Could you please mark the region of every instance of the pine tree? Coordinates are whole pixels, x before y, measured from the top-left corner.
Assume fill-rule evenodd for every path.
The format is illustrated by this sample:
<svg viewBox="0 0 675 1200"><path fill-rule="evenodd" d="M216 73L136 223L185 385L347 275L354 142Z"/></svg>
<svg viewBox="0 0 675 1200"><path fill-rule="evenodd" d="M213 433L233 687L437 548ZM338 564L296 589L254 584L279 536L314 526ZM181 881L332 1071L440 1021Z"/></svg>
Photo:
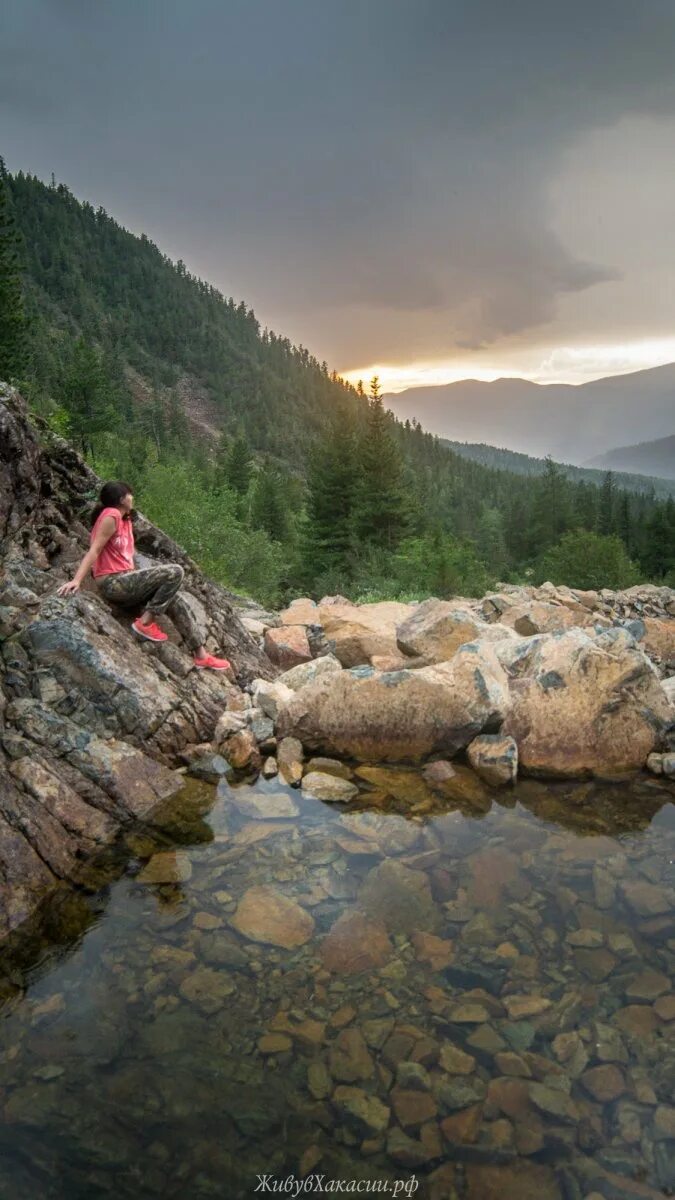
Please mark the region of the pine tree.
<svg viewBox="0 0 675 1200"><path fill-rule="evenodd" d="M245 436L241 430L238 435L231 443L226 462L226 473L227 483L238 496L243 498L247 494L251 478L253 462L251 452Z"/></svg>
<svg viewBox="0 0 675 1200"><path fill-rule="evenodd" d="M19 237L14 219L4 162L0 156L0 380L7 380L20 374L26 365L26 328L19 261Z"/></svg>
<svg viewBox="0 0 675 1200"><path fill-rule="evenodd" d="M309 461L306 510L306 522L302 556L308 578L317 576L331 569L344 570L352 540L353 514L358 465L353 434L347 426L332 426L317 445Z"/></svg>
<svg viewBox="0 0 675 1200"><path fill-rule="evenodd" d="M67 369L64 385L64 404L68 413L71 436L83 454L94 457L97 444L102 434L113 432L118 427L120 418L111 401L106 378L103 372L100 356L93 347L81 336L75 344Z"/></svg>
<svg viewBox="0 0 675 1200"><path fill-rule="evenodd" d="M504 520L501 512L496 508L484 504L480 516L477 541L479 557L486 565L490 573L493 577L501 579L506 571L508 557L504 533Z"/></svg>
<svg viewBox="0 0 675 1200"><path fill-rule="evenodd" d="M547 548L558 540L569 526L571 516L570 507L569 485L562 468L548 456L545 460L545 470L536 482L535 496L531 520L531 535L530 540L531 550L536 554Z"/></svg>
<svg viewBox="0 0 675 1200"><path fill-rule="evenodd" d="M259 471L254 487L251 508L251 523L254 528L263 529L276 541L283 541L288 535L288 518L284 495L283 481L279 471L272 466L266 465Z"/></svg>
<svg viewBox="0 0 675 1200"><path fill-rule="evenodd" d="M405 507L402 487L403 473L403 460L390 430L388 418L379 395L374 394L368 406L367 424L359 454L359 475L356 492L355 509L355 531L363 542L391 549L395 547L403 532ZM379 387L376 376L371 385L371 393Z"/></svg>
<svg viewBox="0 0 675 1200"><path fill-rule="evenodd" d="M609 470L604 476L600 492L598 520L598 530L600 534L609 535L615 531L615 489L613 473Z"/></svg>

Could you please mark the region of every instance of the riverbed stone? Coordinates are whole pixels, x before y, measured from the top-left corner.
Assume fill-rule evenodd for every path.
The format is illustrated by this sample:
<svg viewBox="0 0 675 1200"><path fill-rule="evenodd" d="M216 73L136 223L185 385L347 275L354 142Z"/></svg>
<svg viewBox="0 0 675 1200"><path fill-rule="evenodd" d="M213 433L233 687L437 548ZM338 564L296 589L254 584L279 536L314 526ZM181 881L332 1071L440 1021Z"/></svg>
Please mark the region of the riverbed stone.
<svg viewBox="0 0 675 1200"><path fill-rule="evenodd" d="M292 786L296 786L300 784L303 774L304 753L302 744L296 737L283 737L279 742L276 755L279 773L284 781Z"/></svg>
<svg viewBox="0 0 675 1200"><path fill-rule="evenodd" d="M445 1139L452 1145L470 1144L475 1142L482 1125L483 1108L481 1104L475 1104L469 1107L447 1116L440 1123L440 1128Z"/></svg>
<svg viewBox="0 0 675 1200"><path fill-rule="evenodd" d="M290 949L303 944L313 935L314 921L310 914L291 898L270 885L258 885L247 889L242 895L235 912L229 919L232 926L240 933L251 940Z"/></svg>
<svg viewBox="0 0 675 1200"><path fill-rule="evenodd" d="M626 880L620 884L620 889L627 906L641 917L648 917L661 915L669 912L673 906L673 896L665 889L657 885L641 880Z"/></svg>
<svg viewBox="0 0 675 1200"><path fill-rule="evenodd" d="M399 1124L407 1131L417 1131L421 1125L435 1117L437 1113L437 1106L433 1096L428 1093L417 1090L403 1088L397 1085L390 1090L388 1098Z"/></svg>
<svg viewBox="0 0 675 1200"><path fill-rule="evenodd" d="M136 882L144 884L159 884L180 883L188 881L192 874L192 864L187 854L174 850L160 852L152 856L147 863L136 877Z"/></svg>
<svg viewBox="0 0 675 1200"><path fill-rule="evenodd" d="M341 1119L361 1137L371 1137L382 1133L387 1129L390 1119L390 1109L377 1097L361 1088L340 1084L333 1094L332 1101Z"/></svg>
<svg viewBox="0 0 675 1200"><path fill-rule="evenodd" d="M227 973L221 970L217 971L207 967L200 967L191 971L180 985L179 990L184 999L193 1004L209 1015L213 1014L223 1007L227 998L231 996L236 990L236 985Z"/></svg>
<svg viewBox="0 0 675 1200"><path fill-rule="evenodd" d="M668 976L661 972L648 968L633 978L630 983L626 986L625 993L630 1000L653 1001L670 990L671 982Z"/></svg>
<svg viewBox="0 0 675 1200"><path fill-rule="evenodd" d="M334 774L322 771L314 770L304 774L301 783L302 791L312 798L330 802L340 802L344 803L354 799L358 792L357 785Z"/></svg>
<svg viewBox="0 0 675 1200"><path fill-rule="evenodd" d="M476 1059L463 1051L453 1043L446 1041L441 1044L439 1062L442 1069L447 1073L453 1075L470 1075L476 1070Z"/></svg>
<svg viewBox="0 0 675 1200"><path fill-rule="evenodd" d="M375 1066L369 1050L361 1032L358 1028L353 1027L342 1030L331 1044L328 1065L331 1076L340 1082L349 1083L372 1078L375 1071Z"/></svg>
<svg viewBox="0 0 675 1200"><path fill-rule="evenodd" d="M654 1002L653 1009L657 1016L664 1022L670 1022L675 1020L675 993L670 993L667 995L662 995Z"/></svg>
<svg viewBox="0 0 675 1200"><path fill-rule="evenodd" d="M551 1007L552 1001L540 995L515 994L503 998L510 1019L516 1021L537 1016L545 1012Z"/></svg>
<svg viewBox="0 0 675 1200"><path fill-rule="evenodd" d="M467 757L471 766L482 779L491 786L499 787L515 783L518 771L518 747L514 738L496 734L481 734L471 742L467 748Z"/></svg>
<svg viewBox="0 0 675 1200"><path fill-rule="evenodd" d="M439 927L440 915L432 896L427 876L422 872L410 869L395 859L387 859L368 873L358 893L358 905L372 918L382 922L390 933L412 933L417 930L435 931Z"/></svg>
<svg viewBox="0 0 675 1200"><path fill-rule="evenodd" d="M385 965L392 958L393 950L385 924L380 920L371 919L358 910L344 911L333 924L321 943L319 952L324 965L329 970L338 974L350 975L365 971L373 971Z"/></svg>
<svg viewBox="0 0 675 1200"><path fill-rule="evenodd" d="M258 792L246 790L239 788L228 788L227 795L228 801L243 815L254 820L269 820L288 819L297 817L300 812L297 802L285 792Z"/></svg>
<svg viewBox="0 0 675 1200"><path fill-rule="evenodd" d="M343 813L340 818L340 827L349 834L372 843L374 848L386 855L397 855L412 851L419 841L421 833L419 826L411 821L392 813L384 813L373 811Z"/></svg>
<svg viewBox="0 0 675 1200"><path fill-rule="evenodd" d="M581 1077L581 1082L588 1093L597 1101L605 1103L616 1099L626 1091L626 1083L623 1073L614 1064L605 1064L586 1071Z"/></svg>
<svg viewBox="0 0 675 1200"><path fill-rule="evenodd" d="M522 1161L518 1161L508 1166L496 1166L468 1164L466 1168L466 1185L465 1200L562 1200L562 1195L552 1167Z"/></svg>

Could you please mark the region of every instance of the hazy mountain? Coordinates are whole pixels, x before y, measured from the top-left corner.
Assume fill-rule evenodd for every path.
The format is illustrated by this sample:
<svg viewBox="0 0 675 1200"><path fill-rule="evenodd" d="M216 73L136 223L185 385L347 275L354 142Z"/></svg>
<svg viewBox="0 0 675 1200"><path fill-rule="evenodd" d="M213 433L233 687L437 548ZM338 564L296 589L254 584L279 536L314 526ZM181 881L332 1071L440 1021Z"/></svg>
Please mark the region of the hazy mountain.
<svg viewBox="0 0 675 1200"><path fill-rule="evenodd" d="M670 481L663 471L662 477L623 471L612 464L602 466L605 460L611 458L611 453L597 460L598 466L594 468L591 464L581 467L564 463L558 464L568 479L600 486L608 469L613 470L615 486L625 489L666 497L675 494L675 471L673 467ZM541 476L546 468L546 460L506 449L479 443L467 443L441 439L442 443L464 458L485 466L528 476ZM669 443L671 459L675 459L674 438L648 444L659 446Z"/></svg>
<svg viewBox="0 0 675 1200"><path fill-rule="evenodd" d="M587 466L617 472L647 472L669 479L675 480L675 434L664 438L616 448L590 461Z"/></svg>
<svg viewBox="0 0 675 1200"><path fill-rule="evenodd" d="M417 419L424 428L449 440L497 445L538 457L553 456L556 460L582 464L620 442L668 438L672 433L675 416L675 363L655 368L602 379L581 385L542 385L518 378L502 378L492 382L464 380L448 385L412 388L396 395L385 395L385 403L399 418Z"/></svg>

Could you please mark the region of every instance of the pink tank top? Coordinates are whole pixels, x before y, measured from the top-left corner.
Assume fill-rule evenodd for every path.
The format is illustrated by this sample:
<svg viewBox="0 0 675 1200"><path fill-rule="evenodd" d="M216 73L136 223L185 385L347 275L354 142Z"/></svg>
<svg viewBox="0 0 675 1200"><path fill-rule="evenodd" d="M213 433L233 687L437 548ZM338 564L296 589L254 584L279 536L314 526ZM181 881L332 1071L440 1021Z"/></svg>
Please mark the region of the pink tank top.
<svg viewBox="0 0 675 1200"><path fill-rule="evenodd" d="M101 551L92 568L92 574L95 578L100 576L134 569L134 538L132 522L128 519L124 519L116 507L108 507L101 512L91 531L90 538L90 544L92 544L104 518L108 516L114 517L116 521L116 530Z"/></svg>

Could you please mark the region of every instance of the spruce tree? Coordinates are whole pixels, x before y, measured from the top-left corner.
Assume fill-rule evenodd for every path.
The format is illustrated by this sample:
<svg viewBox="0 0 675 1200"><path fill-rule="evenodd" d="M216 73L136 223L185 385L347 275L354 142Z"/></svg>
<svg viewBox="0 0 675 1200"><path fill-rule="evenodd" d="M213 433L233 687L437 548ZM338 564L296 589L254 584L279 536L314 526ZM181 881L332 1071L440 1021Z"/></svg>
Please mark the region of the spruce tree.
<svg viewBox="0 0 675 1200"><path fill-rule="evenodd" d="M251 452L245 435L240 431L238 435L231 443L226 462L226 476L228 485L238 496L243 498L248 492L251 478L253 462Z"/></svg>
<svg viewBox="0 0 675 1200"><path fill-rule="evenodd" d="M266 465L259 471L254 487L251 508L251 523L254 528L263 529L276 541L283 541L288 535L288 517L284 496L283 481L278 470L272 466Z"/></svg>
<svg viewBox="0 0 675 1200"><path fill-rule="evenodd" d="M94 458L97 444L103 434L114 432L120 421L120 415L113 406L99 355L93 346L80 337L76 342L66 371L63 400L69 417L70 433L81 452Z"/></svg>
<svg viewBox="0 0 675 1200"><path fill-rule="evenodd" d="M307 489L306 522L302 557L307 578L311 578L331 569L345 569L352 538L352 525L358 465L353 434L350 428L341 425L330 427L316 447L309 460Z"/></svg>
<svg viewBox="0 0 675 1200"><path fill-rule="evenodd" d="M545 460L545 470L536 481L534 502L531 520L530 547L536 555L556 542L569 526L571 516L570 505L569 484L561 467L548 455Z"/></svg>
<svg viewBox="0 0 675 1200"><path fill-rule="evenodd" d="M26 328L19 261L19 238L13 214L4 161L0 156L0 380L7 380L20 374L26 365Z"/></svg>
<svg viewBox="0 0 675 1200"><path fill-rule="evenodd" d="M615 489L613 473L609 470L604 476L600 492L598 520L598 532L604 535L611 535L615 530Z"/></svg>
<svg viewBox="0 0 675 1200"><path fill-rule="evenodd" d="M368 406L367 422L359 454L359 476L356 490L355 511L355 530L360 541L393 550L402 534L405 521L405 506L403 492L403 460L389 428L389 420L380 397L375 393ZM371 384L371 393L378 381L376 377Z"/></svg>

